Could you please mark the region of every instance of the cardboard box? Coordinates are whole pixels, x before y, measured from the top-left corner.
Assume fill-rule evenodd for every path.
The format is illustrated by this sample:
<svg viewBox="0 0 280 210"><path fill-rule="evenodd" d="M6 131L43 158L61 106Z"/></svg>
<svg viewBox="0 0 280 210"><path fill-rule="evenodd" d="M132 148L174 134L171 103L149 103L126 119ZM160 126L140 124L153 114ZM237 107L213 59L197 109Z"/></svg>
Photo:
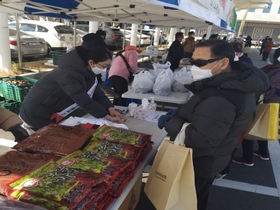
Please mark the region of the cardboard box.
<svg viewBox="0 0 280 210"><path fill-rule="evenodd" d="M141 192L142 176L143 175L141 175L132 188L125 199L121 205L118 210L134 210L136 207L139 201Z"/></svg>

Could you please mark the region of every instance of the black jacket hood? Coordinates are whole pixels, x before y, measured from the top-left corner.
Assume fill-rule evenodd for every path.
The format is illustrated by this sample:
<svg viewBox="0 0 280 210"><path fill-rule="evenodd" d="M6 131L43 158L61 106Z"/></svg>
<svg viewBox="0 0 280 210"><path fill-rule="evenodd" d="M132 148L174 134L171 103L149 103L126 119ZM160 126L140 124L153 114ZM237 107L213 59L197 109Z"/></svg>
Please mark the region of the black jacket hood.
<svg viewBox="0 0 280 210"><path fill-rule="evenodd" d="M78 46L73 50L67 53L60 58L57 65L63 69L67 69L67 71L78 71L87 77L89 75L87 74L93 73L87 69L87 53L88 51L84 48L80 46Z"/></svg>
<svg viewBox="0 0 280 210"><path fill-rule="evenodd" d="M84 36L83 35L83 39L82 37L83 41L86 41L94 39L99 39L103 40L103 38L101 36L94 33L90 33L88 34Z"/></svg>

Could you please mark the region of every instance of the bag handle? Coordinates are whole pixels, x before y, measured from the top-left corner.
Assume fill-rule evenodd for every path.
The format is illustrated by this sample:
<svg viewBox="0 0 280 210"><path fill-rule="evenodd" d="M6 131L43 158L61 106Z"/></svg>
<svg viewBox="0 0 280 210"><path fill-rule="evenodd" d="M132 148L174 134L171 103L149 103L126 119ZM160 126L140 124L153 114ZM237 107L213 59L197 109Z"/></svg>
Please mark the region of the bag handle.
<svg viewBox="0 0 280 210"><path fill-rule="evenodd" d="M126 65L129 72L129 73L133 73L130 71L131 68L128 62L125 57L121 54L118 55L124 60L124 61Z"/></svg>
<svg viewBox="0 0 280 210"><path fill-rule="evenodd" d="M174 142L175 145L184 146L186 145L184 144L185 138L185 131L186 127L190 125L192 123L185 122L187 123L184 123L180 131L177 135Z"/></svg>

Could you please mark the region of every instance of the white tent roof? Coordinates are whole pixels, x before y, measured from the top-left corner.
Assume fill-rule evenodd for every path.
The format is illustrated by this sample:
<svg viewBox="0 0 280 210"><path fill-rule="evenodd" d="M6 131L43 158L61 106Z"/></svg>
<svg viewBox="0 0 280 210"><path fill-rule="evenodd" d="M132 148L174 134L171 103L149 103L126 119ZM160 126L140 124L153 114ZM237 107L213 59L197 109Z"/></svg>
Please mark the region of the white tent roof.
<svg viewBox="0 0 280 210"><path fill-rule="evenodd" d="M49 0L50 1L45 0L45 3L37 3L40 2L44 2L44 0L3 0L0 3L0 12L24 14L30 14L26 12L27 9L34 10L31 14L44 16L52 14L59 16L60 14L69 15L76 18L77 21L95 21L112 22L117 21L121 23L128 23L149 24L161 27L175 27L179 28L183 27L190 28L204 28L208 25L205 21L205 19L201 19L191 15L181 10L176 9L176 10L169 9L161 5L157 5L147 1L141 0L72 0L68 0L69 2L78 2L78 6L75 8L66 8L62 6L51 6L55 0ZM56 0L57 2L64 1L62 0Z"/></svg>

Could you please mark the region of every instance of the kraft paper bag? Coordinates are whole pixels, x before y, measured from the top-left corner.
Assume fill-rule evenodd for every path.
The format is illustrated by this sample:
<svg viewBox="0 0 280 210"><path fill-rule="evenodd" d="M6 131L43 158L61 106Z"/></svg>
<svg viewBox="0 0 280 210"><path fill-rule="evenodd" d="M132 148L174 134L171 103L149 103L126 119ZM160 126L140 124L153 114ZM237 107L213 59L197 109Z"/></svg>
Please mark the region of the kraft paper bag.
<svg viewBox="0 0 280 210"><path fill-rule="evenodd" d="M246 139L253 140L278 140L278 136L279 116L279 104L277 103L269 103L265 104L259 104L256 108L255 114L254 115L245 132L244 138Z"/></svg>
<svg viewBox="0 0 280 210"><path fill-rule="evenodd" d="M179 136L182 143L184 140L184 131L186 126L183 126L182 130L178 135L174 143L170 141L166 140L163 142L156 156L153 164L146 184L144 190L148 197L155 207L159 210L197 210L197 202L194 178L194 174L192 158L192 150L193 149L177 145L176 141ZM182 134L180 138L180 133Z"/></svg>

